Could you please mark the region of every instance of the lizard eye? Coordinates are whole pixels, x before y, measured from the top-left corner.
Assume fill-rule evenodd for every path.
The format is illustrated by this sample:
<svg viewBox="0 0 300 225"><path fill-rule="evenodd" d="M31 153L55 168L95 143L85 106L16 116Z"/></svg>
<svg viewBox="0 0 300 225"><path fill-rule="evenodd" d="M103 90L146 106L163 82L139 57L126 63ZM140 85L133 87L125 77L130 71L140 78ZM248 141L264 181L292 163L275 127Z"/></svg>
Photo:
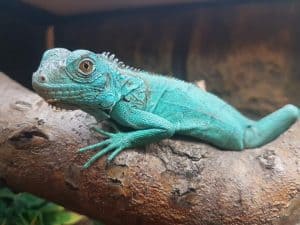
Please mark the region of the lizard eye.
<svg viewBox="0 0 300 225"><path fill-rule="evenodd" d="M86 76L89 75L94 71L95 67L93 62L89 59L85 59L81 61L79 65L79 72Z"/></svg>

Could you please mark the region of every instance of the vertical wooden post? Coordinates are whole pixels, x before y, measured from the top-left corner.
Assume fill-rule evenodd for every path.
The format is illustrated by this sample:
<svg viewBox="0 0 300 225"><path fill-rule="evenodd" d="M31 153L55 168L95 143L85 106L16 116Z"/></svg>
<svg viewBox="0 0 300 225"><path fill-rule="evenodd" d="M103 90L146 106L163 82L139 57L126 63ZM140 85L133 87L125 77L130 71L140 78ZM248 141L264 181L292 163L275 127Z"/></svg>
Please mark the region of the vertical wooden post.
<svg viewBox="0 0 300 225"><path fill-rule="evenodd" d="M51 25L47 27L45 40L46 44L46 49L54 48L55 46L55 32L54 27L55 26Z"/></svg>

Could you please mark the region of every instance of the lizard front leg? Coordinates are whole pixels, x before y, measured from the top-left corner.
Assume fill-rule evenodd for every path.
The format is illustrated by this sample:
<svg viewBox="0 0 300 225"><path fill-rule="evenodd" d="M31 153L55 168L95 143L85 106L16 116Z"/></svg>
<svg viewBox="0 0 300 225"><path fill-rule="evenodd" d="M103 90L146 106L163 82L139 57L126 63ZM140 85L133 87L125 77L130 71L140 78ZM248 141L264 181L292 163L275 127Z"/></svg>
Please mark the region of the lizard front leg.
<svg viewBox="0 0 300 225"><path fill-rule="evenodd" d="M112 117L115 121L123 126L130 127L137 131L126 132L110 133L97 128L95 128L95 131L100 133L103 135L109 137L105 141L80 149L79 152L83 152L94 149L103 148L98 152L90 159L85 163L83 167L87 168L94 162L101 157L109 152L112 152L107 159L109 161L113 160L121 151L125 149L143 145L150 143L159 141L165 138L171 137L175 132L175 128L172 123L161 117L151 113L134 108L130 105L128 103L120 102L114 108L111 114Z"/></svg>

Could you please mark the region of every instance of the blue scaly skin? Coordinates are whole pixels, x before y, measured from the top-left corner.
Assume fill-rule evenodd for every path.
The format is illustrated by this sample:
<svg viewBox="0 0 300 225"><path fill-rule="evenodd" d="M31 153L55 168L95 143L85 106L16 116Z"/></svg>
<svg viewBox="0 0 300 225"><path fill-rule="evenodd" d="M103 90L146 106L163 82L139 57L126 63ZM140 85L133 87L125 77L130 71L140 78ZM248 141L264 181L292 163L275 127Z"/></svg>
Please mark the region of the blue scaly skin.
<svg viewBox="0 0 300 225"><path fill-rule="evenodd" d="M90 150L100 150L84 164L84 168L88 168L91 164L104 155L110 153L107 160L112 161L122 150L159 141L177 134L190 136L211 144L221 149L234 150L241 150L247 148L255 148L263 145L273 140L290 127L299 117L300 111L295 105L287 105L256 122L244 116L235 109L214 95L204 91L192 84L172 78L157 75L125 66L112 55L106 52L98 54L85 50L76 50L72 52L61 47L45 51L38 69L33 75L32 81L33 87L48 103L60 108L73 109L80 109L92 115L99 121L107 119L119 127L127 128L127 132L121 132L111 133L98 128L93 129L108 138L104 141L80 149L79 152L84 152Z"/></svg>

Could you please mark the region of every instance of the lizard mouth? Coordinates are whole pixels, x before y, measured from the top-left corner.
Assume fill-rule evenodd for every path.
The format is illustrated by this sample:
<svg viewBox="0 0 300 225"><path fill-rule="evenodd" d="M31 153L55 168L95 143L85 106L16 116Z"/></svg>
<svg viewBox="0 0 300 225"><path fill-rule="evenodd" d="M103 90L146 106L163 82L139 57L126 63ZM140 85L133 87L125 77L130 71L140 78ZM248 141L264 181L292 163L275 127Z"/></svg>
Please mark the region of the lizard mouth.
<svg viewBox="0 0 300 225"><path fill-rule="evenodd" d="M77 99L80 94L80 90L70 91L70 87L67 91L62 89L63 88L58 88L50 86L49 87L45 85L42 86L34 82L33 85L34 90L49 104L50 107L54 109L59 111L62 110L75 110L79 108L71 101L72 99Z"/></svg>
<svg viewBox="0 0 300 225"><path fill-rule="evenodd" d="M75 87L73 86L75 85L64 85L64 87L63 88L58 86L53 85L41 84L34 82L33 83L33 87L36 92L53 108L57 110L75 110L80 108L80 104L84 104L86 99L84 93L89 93L90 89L89 88Z"/></svg>
<svg viewBox="0 0 300 225"><path fill-rule="evenodd" d="M66 110L75 110L79 108L72 105L63 103L61 100L53 98L49 98L51 99L46 99L46 101L49 105L52 108L59 111Z"/></svg>

